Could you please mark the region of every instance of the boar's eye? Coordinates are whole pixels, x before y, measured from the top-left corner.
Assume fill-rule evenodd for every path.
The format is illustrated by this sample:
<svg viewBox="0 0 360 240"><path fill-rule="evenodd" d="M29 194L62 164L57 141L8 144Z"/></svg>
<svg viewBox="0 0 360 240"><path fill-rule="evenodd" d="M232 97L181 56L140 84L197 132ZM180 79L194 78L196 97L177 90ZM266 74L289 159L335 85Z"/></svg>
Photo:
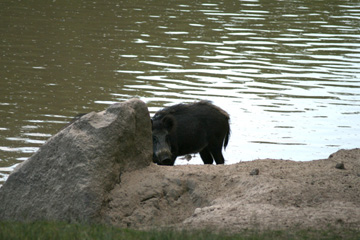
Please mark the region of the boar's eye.
<svg viewBox="0 0 360 240"><path fill-rule="evenodd" d="M153 143L157 143L158 141L158 140L154 135L153 137Z"/></svg>

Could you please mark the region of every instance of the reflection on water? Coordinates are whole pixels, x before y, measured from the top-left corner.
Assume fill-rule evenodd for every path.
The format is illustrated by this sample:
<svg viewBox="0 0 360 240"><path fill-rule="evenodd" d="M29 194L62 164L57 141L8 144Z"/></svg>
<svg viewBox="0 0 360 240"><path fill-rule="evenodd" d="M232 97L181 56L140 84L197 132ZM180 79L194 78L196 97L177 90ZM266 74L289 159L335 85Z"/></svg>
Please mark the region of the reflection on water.
<svg viewBox="0 0 360 240"><path fill-rule="evenodd" d="M360 3L349 0L281 1L259 0L233 1L157 1L137 0L123 2L111 1L76 1L64 3L57 1L45 4L41 1L22 1L2 3L0 10L1 27L0 122L0 182L4 180L15 165L29 157L53 134L75 115L82 112L103 110L109 104L138 96L147 103L152 114L164 106L208 98L231 114L232 135L225 156L228 163L267 157L300 160L307 160L326 157L337 149L358 147L360 124ZM195 157L190 163L201 163L200 157ZM178 164L186 164L186 160L180 160Z"/></svg>

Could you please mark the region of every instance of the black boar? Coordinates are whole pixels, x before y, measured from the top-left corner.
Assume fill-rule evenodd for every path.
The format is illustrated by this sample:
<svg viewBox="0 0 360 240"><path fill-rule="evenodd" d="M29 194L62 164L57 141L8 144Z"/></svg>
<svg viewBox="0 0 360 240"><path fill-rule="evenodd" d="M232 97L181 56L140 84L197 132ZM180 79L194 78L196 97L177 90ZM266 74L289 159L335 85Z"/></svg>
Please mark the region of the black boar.
<svg viewBox="0 0 360 240"><path fill-rule="evenodd" d="M174 165L175 161L178 156L199 152L204 164L212 164L214 160L218 164L224 164L224 158L222 154L222 148L226 148L230 137L229 114L220 108L207 101L201 101L188 104L179 104L165 108L155 113L152 119L153 151L153 161L160 165Z"/></svg>

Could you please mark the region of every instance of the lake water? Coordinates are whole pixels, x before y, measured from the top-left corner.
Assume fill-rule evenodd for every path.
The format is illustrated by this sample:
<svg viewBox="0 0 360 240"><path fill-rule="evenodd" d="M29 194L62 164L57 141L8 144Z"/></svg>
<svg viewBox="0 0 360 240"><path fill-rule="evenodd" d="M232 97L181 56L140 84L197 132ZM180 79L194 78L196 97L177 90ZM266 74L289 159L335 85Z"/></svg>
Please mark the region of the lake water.
<svg viewBox="0 0 360 240"><path fill-rule="evenodd" d="M222 1L207 0L189 1L180 0L84 1L16 1L4 0L0 4L0 182L4 181L16 165L31 156L51 136L56 133L75 115L79 113L104 110L110 104L137 97L146 102L152 114L163 107L182 102L192 102L198 100L211 100L230 114L232 134L229 145L224 155L228 164L260 158L290 159L300 161L324 158L339 149L359 147L360 117L360 1L342 0L264 0ZM203 163L196 155L189 164ZM180 159L177 164L189 163Z"/></svg>

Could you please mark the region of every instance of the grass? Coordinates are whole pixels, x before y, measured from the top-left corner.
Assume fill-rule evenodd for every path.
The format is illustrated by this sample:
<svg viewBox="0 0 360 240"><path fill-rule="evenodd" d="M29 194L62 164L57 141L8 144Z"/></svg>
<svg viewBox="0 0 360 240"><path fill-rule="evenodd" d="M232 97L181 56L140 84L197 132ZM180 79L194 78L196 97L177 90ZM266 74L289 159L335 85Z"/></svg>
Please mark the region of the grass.
<svg viewBox="0 0 360 240"><path fill-rule="evenodd" d="M182 240L186 239L207 240L228 240L232 239L239 240L246 240L295 239L327 239L331 240L340 239L360 239L360 232L351 230L342 230L341 233L336 231L301 230L291 231L266 231L244 230L239 233L234 234L226 233L215 233L207 230L195 231L158 230L144 231L126 229L122 229L110 226L102 225L72 224L57 222L33 222L29 223L9 222L0 222L0 240L60 240L88 240L92 239L101 240L136 240L140 239L149 240Z"/></svg>

